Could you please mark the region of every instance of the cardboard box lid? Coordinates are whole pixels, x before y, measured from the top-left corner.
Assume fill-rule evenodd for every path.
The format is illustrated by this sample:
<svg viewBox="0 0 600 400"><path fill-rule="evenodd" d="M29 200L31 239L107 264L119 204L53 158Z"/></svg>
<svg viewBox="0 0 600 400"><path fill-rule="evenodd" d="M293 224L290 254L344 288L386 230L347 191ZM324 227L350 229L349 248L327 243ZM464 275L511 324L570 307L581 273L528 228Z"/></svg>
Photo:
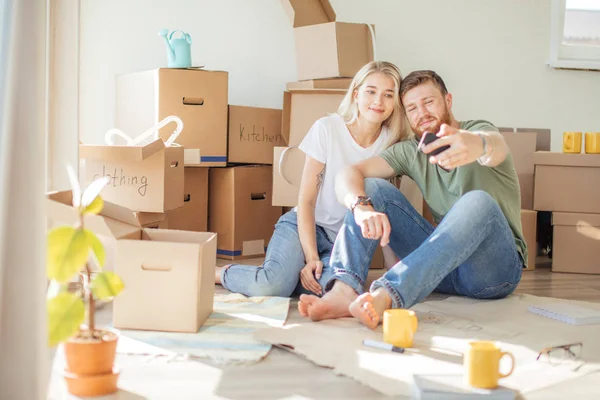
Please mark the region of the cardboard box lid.
<svg viewBox="0 0 600 400"><path fill-rule="evenodd" d="M536 151L534 154L534 161L535 165L542 165L582 167L600 167L600 155L594 154L570 154L557 152L541 151Z"/></svg>
<svg viewBox="0 0 600 400"><path fill-rule="evenodd" d="M336 15L329 1L330 0L281 0L281 3L294 28L303 26L321 24L321 23L334 22L336 19Z"/></svg>
<svg viewBox="0 0 600 400"><path fill-rule="evenodd" d="M291 82L286 83L286 90L296 90L319 89L343 89L347 90L352 82L352 78L332 78L328 79L315 79L303 81Z"/></svg>
<svg viewBox="0 0 600 400"><path fill-rule="evenodd" d="M556 212L552 212L552 224L560 226L576 226L584 228L591 227L600 227L600 214L572 213ZM600 230L598 234L600 235Z"/></svg>
<svg viewBox="0 0 600 400"><path fill-rule="evenodd" d="M136 232L141 232L141 226L132 211L126 208L104 200L104 206L102 210L98 215L86 214L84 222L85 227L100 235L111 237L118 239L122 237L128 236ZM76 223L78 219L78 214L72 205L72 192L69 191L47 193L47 214L50 219L56 220L68 225Z"/></svg>
<svg viewBox="0 0 600 400"><path fill-rule="evenodd" d="M165 148L165 142L160 138L148 144L143 146L106 145L94 145L84 144L79 146L79 153L80 159L90 159L111 161L115 162L132 161L141 161L151 156L161 150Z"/></svg>

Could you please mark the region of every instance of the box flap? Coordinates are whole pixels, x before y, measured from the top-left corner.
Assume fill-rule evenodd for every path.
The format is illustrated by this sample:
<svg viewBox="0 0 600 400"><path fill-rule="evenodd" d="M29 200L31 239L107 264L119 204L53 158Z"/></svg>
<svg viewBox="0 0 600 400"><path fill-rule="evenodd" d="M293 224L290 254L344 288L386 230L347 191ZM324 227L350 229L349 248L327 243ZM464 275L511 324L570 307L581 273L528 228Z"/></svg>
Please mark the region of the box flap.
<svg viewBox="0 0 600 400"><path fill-rule="evenodd" d="M600 227L600 214L573 213L553 212L552 215L552 224L562 226L575 226L584 228L591 227Z"/></svg>
<svg viewBox="0 0 600 400"><path fill-rule="evenodd" d="M536 151L534 154L534 161L535 165L569 166L588 167L600 167L600 157L596 154L569 154L557 152L541 151Z"/></svg>
<svg viewBox="0 0 600 400"><path fill-rule="evenodd" d="M294 28L310 25L314 25L324 23L336 21L336 15L329 1L330 0L281 0L281 3Z"/></svg>
<svg viewBox="0 0 600 400"><path fill-rule="evenodd" d="M133 212L126 208L104 200L104 206L99 215L87 214L84 221L85 227L100 235L111 237L118 239L125 236L130 237L131 233L141 232L141 227L134 215ZM79 215L72 205L72 191L63 191L61 192L54 192L47 194L47 214L50 219L69 225L76 224Z"/></svg>
<svg viewBox="0 0 600 400"><path fill-rule="evenodd" d="M144 146L100 145L94 145L84 144L79 146L79 152L80 159L91 159L117 162L130 161L141 161L151 156L161 150L165 148L164 141L160 138Z"/></svg>

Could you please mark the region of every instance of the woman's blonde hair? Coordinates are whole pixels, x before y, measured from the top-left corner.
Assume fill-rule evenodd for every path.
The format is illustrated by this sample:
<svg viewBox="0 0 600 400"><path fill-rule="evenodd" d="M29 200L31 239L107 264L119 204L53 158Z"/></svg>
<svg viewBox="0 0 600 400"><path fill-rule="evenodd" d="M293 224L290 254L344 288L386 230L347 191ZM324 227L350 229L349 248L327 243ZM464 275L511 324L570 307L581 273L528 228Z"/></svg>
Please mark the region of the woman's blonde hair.
<svg viewBox="0 0 600 400"><path fill-rule="evenodd" d="M394 81L394 108L391 115L381 125L389 130L390 137L387 145L389 146L409 137L410 132L408 128L405 112L400 100L399 93L400 86L402 79L401 73L396 65L392 63L384 61L372 61L361 68L354 77L347 92L342 101L338 109L338 113L347 125L355 122L359 115L358 106L354 98L354 93L361 87L368 76L378 72L388 76Z"/></svg>

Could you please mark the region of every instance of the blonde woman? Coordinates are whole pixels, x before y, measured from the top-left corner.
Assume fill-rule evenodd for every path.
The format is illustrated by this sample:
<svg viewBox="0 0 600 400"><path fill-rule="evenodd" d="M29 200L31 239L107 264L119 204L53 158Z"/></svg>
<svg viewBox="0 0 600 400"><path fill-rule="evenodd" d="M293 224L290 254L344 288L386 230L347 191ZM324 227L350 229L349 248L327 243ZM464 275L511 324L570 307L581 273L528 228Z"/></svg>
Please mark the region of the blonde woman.
<svg viewBox="0 0 600 400"><path fill-rule="evenodd" d="M369 159L407 136L407 122L399 98L401 75L397 67L389 62L375 61L364 66L354 77L337 113L320 119L314 123L299 147L306 154L297 207L280 218L269 244L264 263L258 267L239 264L233 264L217 268L216 281L230 291L250 296L274 296L289 297L295 294L306 293L323 294L322 284L334 273L328 269L329 260L337 234L342 225L347 209L336 200L334 178L344 167Z"/></svg>

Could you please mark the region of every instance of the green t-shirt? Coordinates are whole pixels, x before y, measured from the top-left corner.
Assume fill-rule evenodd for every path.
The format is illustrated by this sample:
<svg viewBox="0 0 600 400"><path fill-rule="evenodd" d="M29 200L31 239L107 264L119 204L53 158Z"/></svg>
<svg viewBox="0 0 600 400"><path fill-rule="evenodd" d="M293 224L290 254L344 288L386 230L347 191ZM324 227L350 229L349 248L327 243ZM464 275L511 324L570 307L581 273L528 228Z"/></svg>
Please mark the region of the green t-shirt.
<svg viewBox="0 0 600 400"><path fill-rule="evenodd" d="M527 265L527 247L523 236L520 212L520 190L518 176L514 167L512 155L509 153L504 161L496 167L481 166L476 162L447 171L436 165L428 162L429 156L417 150L418 140L415 138L394 144L379 155L394 169L398 176L407 175L416 182L430 208L436 223L441 220L462 195L473 190L482 190L491 195L499 205L507 220L514 236L517 248L525 266ZM459 122L462 130L490 132L499 130L489 122L481 120Z"/></svg>

